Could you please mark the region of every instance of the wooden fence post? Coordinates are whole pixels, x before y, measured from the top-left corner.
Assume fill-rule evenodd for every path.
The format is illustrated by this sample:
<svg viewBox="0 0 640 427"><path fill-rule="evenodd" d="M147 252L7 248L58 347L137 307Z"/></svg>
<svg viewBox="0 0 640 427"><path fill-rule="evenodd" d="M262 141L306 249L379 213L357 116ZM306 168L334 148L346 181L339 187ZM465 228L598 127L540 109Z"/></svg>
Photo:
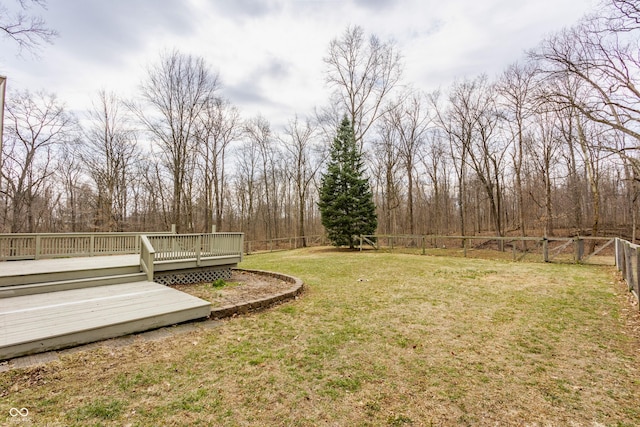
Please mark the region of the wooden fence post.
<svg viewBox="0 0 640 427"><path fill-rule="evenodd" d="M464 256L466 259L467 255L467 239L464 239L463 237L463 248Z"/></svg>
<svg viewBox="0 0 640 427"><path fill-rule="evenodd" d="M640 258L638 248L636 248L635 251L635 264L634 262L635 277L634 290L636 294L636 298L640 301ZM640 311L640 304L638 304L639 308Z"/></svg>
<svg viewBox="0 0 640 427"><path fill-rule="evenodd" d="M542 241L543 247L543 261L545 262L549 262L549 255L548 240L545 236Z"/></svg>
<svg viewBox="0 0 640 427"><path fill-rule="evenodd" d="M616 263L618 270L618 271L622 271L624 262L624 244L622 239L617 238L616 241Z"/></svg>
<svg viewBox="0 0 640 427"><path fill-rule="evenodd" d="M584 254L584 240L582 239L579 236L574 239L575 248L574 253L574 258L576 263L580 263L582 261Z"/></svg>
<svg viewBox="0 0 640 427"><path fill-rule="evenodd" d="M626 263L627 257L627 247L628 243L627 241L623 241L621 248L621 254L622 252L621 259L621 266L620 270L624 279L626 280L627 278L627 271L626 273L627 267L627 261Z"/></svg>
<svg viewBox="0 0 640 427"><path fill-rule="evenodd" d="M632 249L630 244L627 241L625 244L625 263L624 261L625 266L623 274L629 288L629 290L633 290L633 285L632 281L633 275L631 259L631 255Z"/></svg>

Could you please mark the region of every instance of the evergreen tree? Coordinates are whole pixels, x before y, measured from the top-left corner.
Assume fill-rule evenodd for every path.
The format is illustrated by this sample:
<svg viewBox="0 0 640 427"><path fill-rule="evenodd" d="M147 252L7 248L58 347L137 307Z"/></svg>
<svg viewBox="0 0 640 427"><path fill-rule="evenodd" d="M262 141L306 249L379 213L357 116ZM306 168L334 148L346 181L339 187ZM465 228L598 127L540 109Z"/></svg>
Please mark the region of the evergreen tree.
<svg viewBox="0 0 640 427"><path fill-rule="evenodd" d="M322 222L332 243L337 246L347 245L354 249L355 241L352 236L375 234L377 226L376 208L373 201L373 196L368 180L364 175L364 162L356 144L353 127L348 118L344 117L338 129L336 136L331 147L330 158L326 174L322 175L319 204Z"/></svg>

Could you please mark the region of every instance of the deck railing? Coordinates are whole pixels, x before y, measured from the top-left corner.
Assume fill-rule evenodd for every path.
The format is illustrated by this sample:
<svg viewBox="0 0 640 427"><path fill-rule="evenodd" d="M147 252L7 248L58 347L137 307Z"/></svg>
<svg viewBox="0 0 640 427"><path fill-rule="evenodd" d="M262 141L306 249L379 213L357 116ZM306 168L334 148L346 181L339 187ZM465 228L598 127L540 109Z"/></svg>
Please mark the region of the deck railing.
<svg viewBox="0 0 640 427"><path fill-rule="evenodd" d="M157 235L149 236L141 236L140 266L150 282L154 280L155 263L163 261L196 260L196 265L200 266L202 259L224 256L238 256L242 261L244 233L214 233L212 234Z"/></svg>
<svg viewBox="0 0 640 427"><path fill-rule="evenodd" d="M222 256L238 256L242 257L244 233L215 233L211 234L188 234L156 236L148 236L149 241L155 252L155 261L165 261L187 259L195 259L199 261L202 258Z"/></svg>
<svg viewBox="0 0 640 427"><path fill-rule="evenodd" d="M148 281L153 281L154 277L154 273L155 251L147 236L141 236L140 263L141 270L146 273Z"/></svg>
<svg viewBox="0 0 640 427"><path fill-rule="evenodd" d="M54 258L130 254L136 254L140 252L140 236L144 234L148 236L159 235L171 235L167 233L36 233L22 233L20 234L0 234L0 260L20 260Z"/></svg>

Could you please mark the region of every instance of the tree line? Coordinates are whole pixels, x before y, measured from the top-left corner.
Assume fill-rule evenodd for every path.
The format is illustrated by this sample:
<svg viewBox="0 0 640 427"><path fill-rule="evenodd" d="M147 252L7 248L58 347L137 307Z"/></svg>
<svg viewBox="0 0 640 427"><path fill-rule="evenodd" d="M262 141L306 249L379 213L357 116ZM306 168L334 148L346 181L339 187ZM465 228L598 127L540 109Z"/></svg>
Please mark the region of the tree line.
<svg viewBox="0 0 640 427"><path fill-rule="evenodd" d="M84 117L74 117L55 95L41 91L12 91L7 95L0 181L0 225L3 232L139 231L167 230L175 223L179 232L244 231L248 240L323 234L319 210L321 175L326 172L330 146L344 117L351 123L353 136L365 163L378 218L378 234L401 234L588 235L618 234L635 240L640 176L640 101L639 68L640 0L610 0L596 12L568 28L551 35L494 78L483 75L461 78L439 91L426 92L404 80L400 48L354 25L329 42L324 60L329 101L309 116L293 116L284 128L275 130L264 116L247 117L225 97L222 81L203 58L176 51L164 52L150 67L135 99L121 99L109 91L100 91Z"/></svg>

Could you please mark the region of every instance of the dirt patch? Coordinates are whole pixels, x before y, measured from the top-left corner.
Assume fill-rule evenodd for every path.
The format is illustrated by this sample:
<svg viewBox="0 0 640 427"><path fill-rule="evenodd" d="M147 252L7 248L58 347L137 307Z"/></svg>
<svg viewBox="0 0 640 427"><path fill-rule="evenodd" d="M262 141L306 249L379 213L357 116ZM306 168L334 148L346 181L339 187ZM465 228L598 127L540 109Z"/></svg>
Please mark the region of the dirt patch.
<svg viewBox="0 0 640 427"><path fill-rule="evenodd" d="M226 285L222 287L213 286L211 282L205 282L196 284L178 285L171 285L172 288L211 302L213 309L221 307L236 306L240 306L256 300L260 300L285 293L293 288L294 284L277 277L251 272L239 270L233 270L231 279L227 281Z"/></svg>

